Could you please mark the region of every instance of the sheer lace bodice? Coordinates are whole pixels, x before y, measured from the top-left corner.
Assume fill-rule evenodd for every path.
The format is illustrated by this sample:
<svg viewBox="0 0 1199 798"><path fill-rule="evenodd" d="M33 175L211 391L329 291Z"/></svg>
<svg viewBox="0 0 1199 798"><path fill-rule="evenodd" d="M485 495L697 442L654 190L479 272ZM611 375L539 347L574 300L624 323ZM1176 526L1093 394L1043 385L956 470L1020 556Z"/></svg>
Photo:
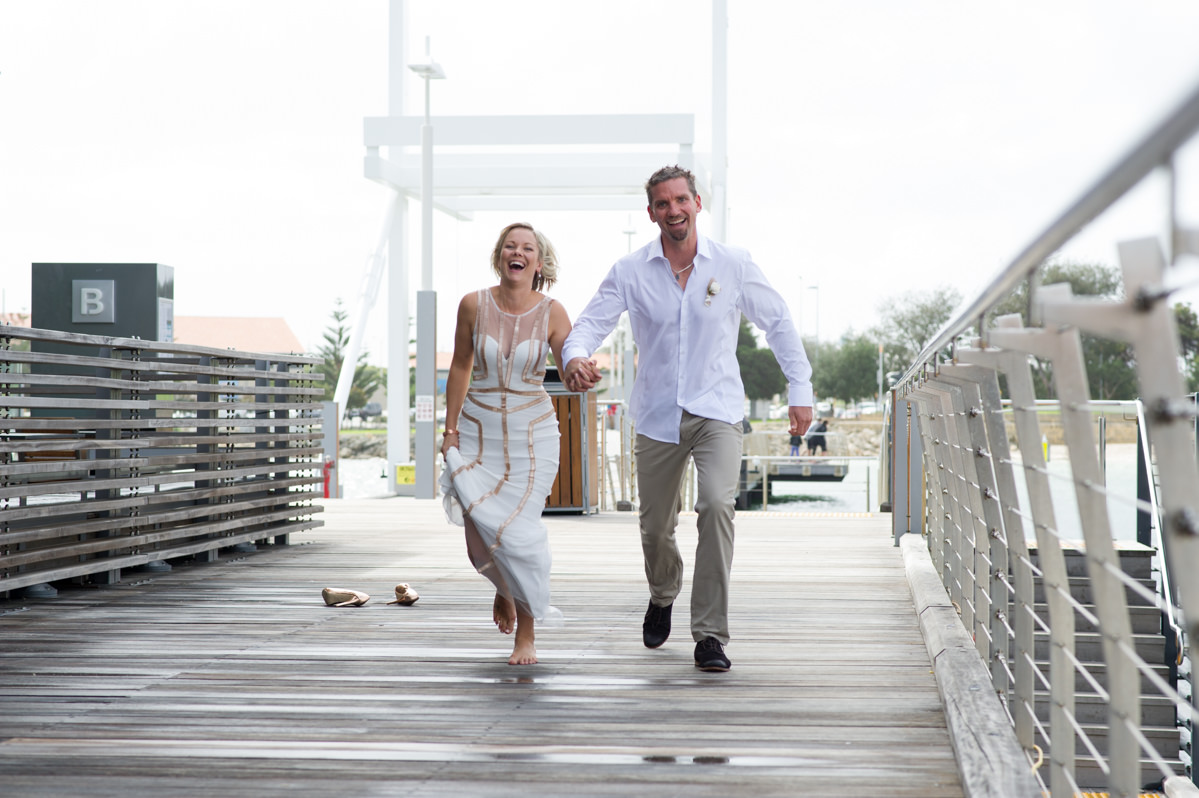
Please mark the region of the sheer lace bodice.
<svg viewBox="0 0 1199 798"><path fill-rule="evenodd" d="M505 390L517 392L541 391L546 371L547 341L552 300L545 296L532 309L520 314L510 314L501 310L490 290L486 289L479 292L474 342L475 354L470 391L486 391Z"/></svg>

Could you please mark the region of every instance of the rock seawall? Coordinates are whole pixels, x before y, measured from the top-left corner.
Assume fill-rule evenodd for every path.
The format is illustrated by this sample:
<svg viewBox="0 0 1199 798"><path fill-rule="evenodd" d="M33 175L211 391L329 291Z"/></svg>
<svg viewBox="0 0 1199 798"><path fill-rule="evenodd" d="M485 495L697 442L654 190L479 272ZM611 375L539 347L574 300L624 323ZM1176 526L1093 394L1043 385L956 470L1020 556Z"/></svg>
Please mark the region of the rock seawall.
<svg viewBox="0 0 1199 798"><path fill-rule="evenodd" d="M874 457L880 453L883 428L882 422L835 420L825 435L828 446L828 454L833 456ZM767 456L790 456L790 436L785 429L756 429L745 436L744 451L748 455ZM806 453L806 446L800 450Z"/></svg>
<svg viewBox="0 0 1199 798"><path fill-rule="evenodd" d="M387 451L387 439L386 434L358 434L350 435L342 434L339 440L339 457L347 459L363 459L377 457L386 457Z"/></svg>

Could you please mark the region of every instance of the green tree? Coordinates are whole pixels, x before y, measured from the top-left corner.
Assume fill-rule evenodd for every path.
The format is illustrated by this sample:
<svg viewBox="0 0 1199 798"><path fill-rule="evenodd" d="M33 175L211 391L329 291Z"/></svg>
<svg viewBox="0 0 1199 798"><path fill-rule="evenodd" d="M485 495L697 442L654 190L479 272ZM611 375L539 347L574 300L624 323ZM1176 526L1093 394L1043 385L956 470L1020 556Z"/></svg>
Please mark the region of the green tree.
<svg viewBox="0 0 1199 798"><path fill-rule="evenodd" d="M738 335L738 346L736 351L740 372L746 395L751 400L768 399L787 390L787 381L771 350L759 347L751 326L746 318L742 317Z"/></svg>
<svg viewBox="0 0 1199 798"><path fill-rule="evenodd" d="M1084 361L1087 365L1088 385L1091 397L1095 399L1125 400L1137 398L1138 390L1135 373L1135 356L1131 345L1086 334L1081 335ZM1067 283L1074 295L1117 300L1123 296L1122 282L1117 268L1104 264L1064 261L1046 263L1041 272L1039 281L1042 286ZM1018 314L1027 327L1028 323L1029 280L1023 280L1007 298L998 304L991 315L993 319L1003 315ZM1034 385L1038 399L1056 398L1051 363L1038 361L1033 371Z"/></svg>
<svg viewBox="0 0 1199 798"><path fill-rule="evenodd" d="M1189 304L1177 303L1174 306L1176 325L1178 330L1183 372L1187 383L1187 390L1192 392L1199 391L1199 318L1194 310Z"/></svg>
<svg viewBox="0 0 1199 798"><path fill-rule="evenodd" d="M877 342L884 343L884 363L886 371L904 371L933 339L936 333L949 321L953 311L961 301L960 293L955 288L943 286L932 290L907 292L896 299L883 303L879 308L880 324L867 334L875 343L874 352L877 357ZM877 360L871 369L872 379L876 381Z"/></svg>
<svg viewBox="0 0 1199 798"><path fill-rule="evenodd" d="M344 310L342 301L339 297L331 314L332 322L323 334L324 343L316 352L322 359L317 370L324 375L324 401L333 400L349 343L351 331L347 323L349 314ZM359 355L344 412L364 406L372 395L386 382L386 369L366 364L368 353L364 351Z"/></svg>
<svg viewBox="0 0 1199 798"><path fill-rule="evenodd" d="M363 361L368 354L364 352L360 358L356 368L349 395L347 399L347 409L363 407L376 392L386 384L386 370L380 367L369 365Z"/></svg>
<svg viewBox="0 0 1199 798"><path fill-rule="evenodd" d="M867 335L850 332L843 336L838 344L825 344L818 347L817 364L813 372L813 386L817 396L823 399L837 399L849 404L865 397L872 397L877 391L877 342Z"/></svg>
<svg viewBox="0 0 1199 798"><path fill-rule="evenodd" d="M1122 295L1122 282L1116 268L1106 265L1067 261L1055 261L1046 264L1042 270L1039 281L1041 285L1068 283L1076 296L1088 296L1116 298ZM1009 296L997 305L991 315L996 318L1003 315L1020 314L1024 326L1028 326L1028 279L1019 283Z"/></svg>
<svg viewBox="0 0 1199 798"><path fill-rule="evenodd" d="M347 325L348 313L344 310L341 298L337 298L331 315L332 321L323 334L324 344L317 350L317 355L323 359L317 370L324 375L324 401L331 401L334 397L336 386L349 342L350 330Z"/></svg>
<svg viewBox="0 0 1199 798"><path fill-rule="evenodd" d="M1083 336L1083 344L1090 394L1093 399L1112 400L1135 399L1139 392L1132 347L1122 342L1088 336Z"/></svg>
<svg viewBox="0 0 1199 798"><path fill-rule="evenodd" d="M758 348L758 343L752 327L750 323L746 317L742 316L738 332L738 340L735 348L739 351L743 349L754 349Z"/></svg>

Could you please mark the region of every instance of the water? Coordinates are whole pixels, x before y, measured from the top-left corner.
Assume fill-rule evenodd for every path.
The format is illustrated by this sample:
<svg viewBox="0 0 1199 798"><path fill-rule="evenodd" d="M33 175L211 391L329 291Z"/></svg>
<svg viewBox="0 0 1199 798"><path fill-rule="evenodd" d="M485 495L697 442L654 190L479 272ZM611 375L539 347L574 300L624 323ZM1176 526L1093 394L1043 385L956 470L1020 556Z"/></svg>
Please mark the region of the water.
<svg viewBox="0 0 1199 798"><path fill-rule="evenodd" d="M750 509L774 512L878 512L878 463L874 460L851 460L846 478L841 482L777 482L767 508L755 503ZM1106 484L1096 489L1106 492L1109 517L1115 540L1136 541L1136 444L1109 444L1106 448ZM1083 535L1068 452L1064 446L1053 446L1047 467L1056 523L1061 537L1068 539L1082 539ZM1015 464L1016 491L1020 508L1025 515L1030 511L1024 470ZM1034 538L1031 522L1026 519L1026 538Z"/></svg>
<svg viewBox="0 0 1199 798"><path fill-rule="evenodd" d="M843 482L779 482L766 510L772 512L878 512L878 463L872 460L851 460L848 473ZM1136 541L1136 444L1109 444L1106 448L1106 467L1105 484L1093 489L1105 492L1109 517L1115 540ZM1061 538L1082 540L1083 533L1068 452L1064 446L1052 446L1047 469L1056 522ZM1019 507L1025 516L1030 511L1024 471L1018 464L1018 453L1013 466ZM1035 538L1030 519L1026 519L1026 538ZM750 509L763 509L759 503Z"/></svg>
<svg viewBox="0 0 1199 798"><path fill-rule="evenodd" d="M1106 449L1106 484L1096 489L1106 491L1108 513L1115 540L1136 541L1136 474L1137 456L1135 444L1107 444ZM1047 467L1056 523L1061 537L1068 539L1082 539L1083 535L1068 452L1064 446L1052 446L1050 450L1050 457ZM1019 477L1022 472L1018 470L1016 483L1021 508L1027 513L1029 507L1025 480ZM1026 537L1031 539L1035 536L1030 522L1026 520Z"/></svg>
<svg viewBox="0 0 1199 798"><path fill-rule="evenodd" d="M778 481L773 484L767 506L763 508L760 501L751 504L749 509L783 513L878 512L878 479L879 469L876 461L868 460L848 461L847 473L843 481L818 481L804 482Z"/></svg>
<svg viewBox="0 0 1199 798"><path fill-rule="evenodd" d="M854 512L877 511L877 483L878 467L874 462L851 461L846 478L842 482L778 483L767 510L780 512ZM385 458L342 458L339 463L343 496L347 499L378 498L388 496ZM873 508L867 508L867 472L871 481L869 492ZM760 504L752 509L761 509Z"/></svg>
<svg viewBox="0 0 1199 798"><path fill-rule="evenodd" d="M878 512L879 496L878 482L879 468L876 459L850 460L846 478L840 482L777 482L772 497L764 509L759 502L749 509L781 513ZM1136 540L1136 447L1132 444L1109 444L1106 449L1107 461L1106 491L1109 515L1116 540ZM1053 446L1048 467L1057 525L1063 538L1082 539L1082 535L1068 455L1064 447ZM349 499L373 498L388 496L385 458L344 459L340 461L343 497ZM1028 513L1027 491L1022 469L1016 468L1017 498L1024 513ZM1032 538L1031 524L1026 522L1028 538Z"/></svg>
<svg viewBox="0 0 1199 798"><path fill-rule="evenodd" d="M355 499L384 497L389 495L387 476L387 462L385 458L373 457L375 458L341 458L339 462L341 484L343 493L342 498Z"/></svg>

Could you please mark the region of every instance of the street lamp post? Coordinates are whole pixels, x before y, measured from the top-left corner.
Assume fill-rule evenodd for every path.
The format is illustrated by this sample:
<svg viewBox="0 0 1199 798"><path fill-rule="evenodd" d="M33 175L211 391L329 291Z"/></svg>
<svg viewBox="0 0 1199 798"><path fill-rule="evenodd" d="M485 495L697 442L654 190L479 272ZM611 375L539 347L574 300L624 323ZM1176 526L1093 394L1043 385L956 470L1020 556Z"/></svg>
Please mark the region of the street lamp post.
<svg viewBox="0 0 1199 798"><path fill-rule="evenodd" d="M421 289L417 294L417 352L415 417L416 421L416 467L414 493L417 498L436 498L436 306L436 294L432 285L433 243L433 133L430 111L431 80L446 78L443 68L431 58L428 37L426 37L426 62L408 65L410 69L425 81L425 114L421 132L421 164L422 254Z"/></svg>
<svg viewBox="0 0 1199 798"><path fill-rule="evenodd" d="M815 292L815 298L813 301L813 316L814 320L813 329L813 338L815 342L814 350L811 356L811 363L815 365L819 347L819 285L810 285L807 290Z"/></svg>
<svg viewBox="0 0 1199 798"><path fill-rule="evenodd" d="M884 381L883 363L884 345L880 342L878 345L878 372L877 376L878 382L878 402L881 407L883 399Z"/></svg>

